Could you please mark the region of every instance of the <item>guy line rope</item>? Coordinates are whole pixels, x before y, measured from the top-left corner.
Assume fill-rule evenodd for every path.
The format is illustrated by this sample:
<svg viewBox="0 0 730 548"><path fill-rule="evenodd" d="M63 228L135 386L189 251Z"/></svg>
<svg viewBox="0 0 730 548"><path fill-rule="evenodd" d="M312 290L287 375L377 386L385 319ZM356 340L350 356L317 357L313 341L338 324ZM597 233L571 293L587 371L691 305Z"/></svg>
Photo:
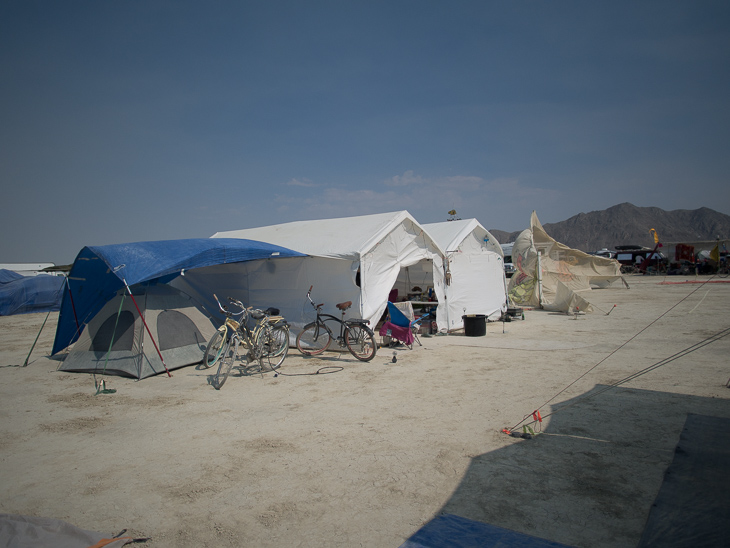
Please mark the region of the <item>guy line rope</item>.
<svg viewBox="0 0 730 548"><path fill-rule="evenodd" d="M528 431L533 432L532 426L542 423L543 419L585 400L589 399L628 382L699 349L721 339L730 334L730 327L722 330L701 341L624 378L609 385L597 391L578 398L572 402L556 409L548 414L542 415L539 410L543 408L600 365L623 348L632 341L704 286L707 281L696 288L643 328L578 377L532 412L526 415L516 424L510 428L505 428L501 431L512 435L516 428L522 426L525 433ZM730 379L725 387L730 388ZM530 417L531 421L527 422Z"/></svg>

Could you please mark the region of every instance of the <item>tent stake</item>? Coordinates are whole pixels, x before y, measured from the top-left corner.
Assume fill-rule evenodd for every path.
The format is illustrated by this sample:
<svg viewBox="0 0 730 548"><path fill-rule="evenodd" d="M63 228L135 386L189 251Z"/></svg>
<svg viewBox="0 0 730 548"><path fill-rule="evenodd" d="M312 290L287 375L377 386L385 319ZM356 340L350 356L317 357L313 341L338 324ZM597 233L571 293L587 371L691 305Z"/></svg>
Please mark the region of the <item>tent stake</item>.
<svg viewBox="0 0 730 548"><path fill-rule="evenodd" d="M170 373L170 372L165 363L164 359L152 334L141 311L136 302L129 286L127 283L125 278L122 278L122 280L142 320L147 332L150 337L164 367L169 377L173 376Z"/></svg>
<svg viewBox="0 0 730 548"><path fill-rule="evenodd" d="M22 367L26 367L28 365L30 356L38 340L43 329L50 314L50 311L49 311L34 342L26 359Z"/></svg>

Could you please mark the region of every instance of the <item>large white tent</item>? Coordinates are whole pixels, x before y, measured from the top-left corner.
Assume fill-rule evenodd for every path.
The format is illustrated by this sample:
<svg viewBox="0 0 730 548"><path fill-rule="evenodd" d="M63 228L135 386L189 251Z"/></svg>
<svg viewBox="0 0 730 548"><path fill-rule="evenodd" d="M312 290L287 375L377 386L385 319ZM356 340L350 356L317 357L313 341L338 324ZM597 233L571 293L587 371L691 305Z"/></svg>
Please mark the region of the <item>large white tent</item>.
<svg viewBox="0 0 730 548"><path fill-rule="evenodd" d="M500 316L507 306L506 285L502 250L498 241L475 219L467 219L436 223L424 224L423 227L439 245L444 252L447 260L445 293L446 315L449 331L463 328L463 315L482 314L488 317Z"/></svg>
<svg viewBox="0 0 730 548"><path fill-rule="evenodd" d="M308 255L309 257L259 261L191 271L175 282L187 284L189 292L214 291L221 297L232 295L253 306L276 306L296 331L313 318L313 310L306 298L307 289L313 285L312 298L318 303L324 303L324 311L340 317L335 304L346 301L354 302L346 317L368 319L373 328L385 310L389 294L402 269L419 264L430 270L436 297L441 304L445 302L443 252L431 237L407 211L353 217L293 222L270 226L215 233L212 238L246 238L277 245L286 241L286 247ZM438 329L447 329L446 314L439 309Z"/></svg>

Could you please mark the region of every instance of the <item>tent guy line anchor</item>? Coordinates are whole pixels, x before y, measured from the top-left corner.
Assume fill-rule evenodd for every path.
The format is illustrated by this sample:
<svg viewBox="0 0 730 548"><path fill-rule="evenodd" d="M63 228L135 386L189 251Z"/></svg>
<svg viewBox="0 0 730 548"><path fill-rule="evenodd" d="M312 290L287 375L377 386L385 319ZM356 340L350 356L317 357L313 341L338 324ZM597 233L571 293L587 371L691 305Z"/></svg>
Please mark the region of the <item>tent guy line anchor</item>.
<svg viewBox="0 0 730 548"><path fill-rule="evenodd" d="M156 342L138 305L124 276L121 277L122 281L126 288L145 327L147 332L151 339L159 357L169 377L173 377L172 376L167 366ZM115 273L124 268L127 265L123 263L112 270Z"/></svg>
<svg viewBox="0 0 730 548"><path fill-rule="evenodd" d="M598 391L579 398L572 403L556 409L543 417L545 418L568 407L571 407L579 402L626 383L657 368L697 350L730 334L730 328L726 328L698 343L641 370ZM554 400L561 394L622 349L629 343L640 335L699 290L706 282L702 284L686 295L664 312L645 326L565 387L539 407L544 407ZM532 414L527 414L514 427L502 429L502 432L508 433L524 423ZM730 389L730 378L725 386Z"/></svg>

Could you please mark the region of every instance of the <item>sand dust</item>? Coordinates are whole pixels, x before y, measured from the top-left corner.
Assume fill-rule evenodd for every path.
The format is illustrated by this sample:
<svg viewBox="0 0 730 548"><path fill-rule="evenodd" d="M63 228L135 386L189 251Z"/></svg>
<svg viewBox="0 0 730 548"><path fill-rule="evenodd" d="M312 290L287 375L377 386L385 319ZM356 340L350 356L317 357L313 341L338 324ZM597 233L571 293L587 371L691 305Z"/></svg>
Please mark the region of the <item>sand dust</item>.
<svg viewBox="0 0 730 548"><path fill-rule="evenodd" d="M26 368L22 366L46 314L0 317L0 485L0 512L59 518L82 528L113 534L127 527L133 535L151 537L148 547L338 547L342 546L397 547L425 523L444 511L570 545L598 547L636 546L688 413L730 417L729 336L676 359L618 388L579 399L730 328L730 284L661 285L662 277L628 277L631 289L619 287L593 291L588 299L611 315L600 312L578 317L528 310L524 321L488 324L486 336L444 335L420 338L424 346L397 350L397 363L392 363L392 350L381 348L372 363L360 363L348 354L328 353L319 358L306 358L293 348L278 375L231 376L220 392L209 386L209 372L192 366L141 381L106 376L107 387L117 392L97 395L92 375L57 372L59 361L48 357L58 316L52 313ZM543 434L527 441L500 433L537 409L544 415ZM331 373L314 373L327 365L343 367Z"/></svg>

